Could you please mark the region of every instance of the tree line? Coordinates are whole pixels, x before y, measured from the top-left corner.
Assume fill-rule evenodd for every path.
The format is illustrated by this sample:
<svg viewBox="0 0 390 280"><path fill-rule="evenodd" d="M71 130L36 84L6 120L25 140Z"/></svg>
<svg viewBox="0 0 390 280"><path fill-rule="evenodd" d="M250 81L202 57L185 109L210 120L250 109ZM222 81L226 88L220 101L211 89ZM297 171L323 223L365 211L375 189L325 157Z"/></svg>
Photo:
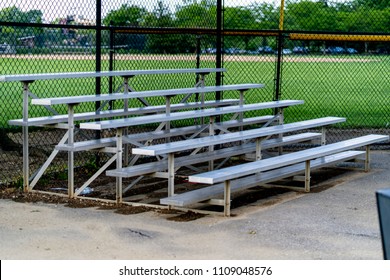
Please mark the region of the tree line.
<svg viewBox="0 0 390 280"><path fill-rule="evenodd" d="M310 31L315 32L332 31L354 33L358 32L389 33L390 19L390 0L353 0L343 3L325 0L311 1L304 1L292 0L286 1L284 21L284 27L286 31ZM157 2L153 10L149 10L140 5L124 4L118 9L110 11L103 19L103 25L108 26L165 28L163 27L186 28L216 28L216 0L183 0L181 4L177 5L174 11L161 1ZM252 30L278 30L279 24L280 8L272 4L261 2L255 2L246 6L224 7L224 21L223 25L225 29ZM115 41L117 45L125 45L134 50L153 52L194 52L194 37L183 34L164 36L154 34L144 35L116 34ZM75 44L87 44L94 45L93 31L81 30L74 32L64 32L64 30L49 30L41 28L8 26L0 26L0 42L14 41L18 38L33 35L37 37L36 46L44 46L57 40L62 44L73 36ZM8 22L43 23L43 11L33 10L25 12L14 6L0 10L0 21ZM248 50L255 48L260 44L265 45L267 41L259 42L259 38L227 36L224 41L227 47L234 46L239 42L244 43L244 48ZM203 36L202 45L206 47L212 47L216 39L211 36ZM103 36L103 44L108 45L108 36ZM64 22L61 18L52 23ZM66 24L72 24L72 20L67 20Z"/></svg>

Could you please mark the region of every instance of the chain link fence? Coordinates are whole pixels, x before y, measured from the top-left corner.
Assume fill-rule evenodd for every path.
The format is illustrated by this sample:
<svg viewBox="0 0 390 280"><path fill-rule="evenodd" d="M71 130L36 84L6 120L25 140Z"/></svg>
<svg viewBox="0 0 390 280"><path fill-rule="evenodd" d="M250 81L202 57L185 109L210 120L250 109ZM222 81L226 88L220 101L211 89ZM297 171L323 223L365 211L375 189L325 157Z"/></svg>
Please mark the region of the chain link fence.
<svg viewBox="0 0 390 280"><path fill-rule="evenodd" d="M221 76L213 75L207 77L207 85L241 83L265 83L265 89L251 91L246 97L247 103L280 99L302 99L306 104L286 110L286 122L326 116L347 117L347 122L334 128L327 139L331 142L370 132L389 134L390 121L390 74L390 3L386 0L293 1L253 0L171 0L167 1L91 0L30 1L3 0L0 4L0 75L34 73L142 69L225 67L228 71ZM0 184L16 183L22 175L21 128L8 126L8 120L22 118L22 88L21 83L0 83L0 161L3 168L0 172ZM120 90L122 80L103 78L98 81L94 79L85 79L38 81L31 84L31 92L40 97L103 93ZM30 130L32 160L30 168L34 170L41 165L61 136L57 131L45 128ZM153 76L133 78L132 85L136 90L187 87L195 84L197 78L192 75L162 77ZM30 106L30 117L49 114L44 107ZM54 172L66 168L66 157L59 156L53 167ZM80 166L94 160L94 156L78 155ZM93 110L96 104L85 104L76 107L79 112ZM55 107L57 113L66 113L66 107ZM163 104L164 100L155 98L150 103ZM94 135L79 134L80 140ZM211 96L208 98L230 98L226 96ZM266 111L255 113L270 114Z"/></svg>

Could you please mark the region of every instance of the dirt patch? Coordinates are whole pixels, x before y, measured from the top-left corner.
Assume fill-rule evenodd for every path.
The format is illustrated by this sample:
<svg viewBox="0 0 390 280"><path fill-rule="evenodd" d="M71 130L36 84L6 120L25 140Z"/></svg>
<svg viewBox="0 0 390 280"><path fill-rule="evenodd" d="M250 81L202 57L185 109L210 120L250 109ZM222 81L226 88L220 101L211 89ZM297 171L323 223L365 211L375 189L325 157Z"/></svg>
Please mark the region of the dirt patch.
<svg viewBox="0 0 390 280"><path fill-rule="evenodd" d="M61 204L71 208L95 208L98 210L108 210L121 215L132 215L147 212L154 212L166 217L167 220L177 222L188 222L203 218L205 214L194 211L181 211L177 209L172 210L168 208L153 207L153 204L159 205L159 199L155 197L162 197L166 196L166 180L160 181L147 180L146 182L139 184L127 192L123 200L131 203L115 204L115 188L110 188L103 194L99 189L107 188L107 185L102 185L95 188L97 191L79 198L75 198L71 199L62 194L35 192L24 193L20 189L10 188L6 188L0 189L0 199L9 199L21 203L36 203L40 202L54 204ZM255 187L232 194L231 210L247 206L253 204L269 207L280 202L279 196L292 191L286 187L292 186L295 187L302 187L302 192L304 189L304 182L289 180L280 180L282 181L272 183L278 188L270 186L266 188L260 187ZM312 193L318 193L326 190L344 182L344 178L349 169L329 168L312 171ZM200 205L195 209L206 211L211 211L223 213L223 206ZM192 187L182 183L178 189L186 191ZM129 205L135 201L144 204L149 203L150 207L142 205ZM102 196L112 198L114 202L111 202L101 199ZM45 189L50 192L48 185Z"/></svg>
<svg viewBox="0 0 390 280"><path fill-rule="evenodd" d="M110 210L117 214L126 215L133 215L152 211L160 214L169 216L167 219L171 221L182 222L186 222L195 220L203 217L206 215L192 212L193 211L185 212L177 210L161 209L144 206L134 206L126 204L119 204L87 199L72 199L56 195L46 194L35 192L25 193L20 190L13 188L4 188L0 190L0 199L10 199L19 203L37 203L41 202L51 204L60 204L70 208L95 208L98 210ZM176 215L178 216L171 216Z"/></svg>
<svg viewBox="0 0 390 280"><path fill-rule="evenodd" d="M133 206L124 204L118 205L116 203L112 203L94 200L86 199L69 198L53 194L46 194L38 192L33 192L25 193L20 190L12 188L7 188L0 190L0 199L10 199L16 202L23 203L35 203L42 202L50 204L62 204L67 207L74 208L89 208L93 207L102 210L113 210L117 213L122 214L136 214L153 210L153 208Z"/></svg>
<svg viewBox="0 0 390 280"><path fill-rule="evenodd" d="M190 211L187 212L180 215L168 218L167 219L172 221L181 222L186 222L195 220L207 216L204 214L197 213Z"/></svg>
<svg viewBox="0 0 390 280"><path fill-rule="evenodd" d="M147 207L143 206L137 206L123 205L119 205L115 211L115 213L121 214L124 215L138 214L141 213L152 211L152 208Z"/></svg>

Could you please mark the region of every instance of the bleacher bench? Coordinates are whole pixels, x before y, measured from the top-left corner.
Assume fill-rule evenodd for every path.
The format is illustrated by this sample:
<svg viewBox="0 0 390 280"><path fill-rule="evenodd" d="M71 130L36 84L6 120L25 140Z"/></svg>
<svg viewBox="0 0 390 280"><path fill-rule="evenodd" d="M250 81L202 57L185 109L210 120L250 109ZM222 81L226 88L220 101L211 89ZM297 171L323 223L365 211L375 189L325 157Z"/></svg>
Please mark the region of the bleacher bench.
<svg viewBox="0 0 390 280"><path fill-rule="evenodd" d="M196 183L214 184L224 182L224 214L229 217L230 213L230 206L231 180L240 178L271 170L275 170L299 163L305 163L305 191L310 191L310 180L311 160L320 158L366 146L366 160L365 169L368 170L369 166L369 145L390 140L388 135L378 135L372 134L322 146L282 155L249 163L245 163L237 166L224 168L222 169L189 176L189 182Z"/></svg>
<svg viewBox="0 0 390 280"><path fill-rule="evenodd" d="M175 153L206 147L213 147L214 145L218 145L240 141L256 140L256 156L258 159L261 155L261 150L262 142L272 136L281 134L291 132L318 127L323 127L328 125L340 123L345 121L345 118L333 117L322 118L292 123L252 129L224 134L208 136L192 139L179 141L136 148L131 149L133 154L147 155L151 156L168 155L168 163L166 169L168 172L168 195L170 196L174 194Z"/></svg>

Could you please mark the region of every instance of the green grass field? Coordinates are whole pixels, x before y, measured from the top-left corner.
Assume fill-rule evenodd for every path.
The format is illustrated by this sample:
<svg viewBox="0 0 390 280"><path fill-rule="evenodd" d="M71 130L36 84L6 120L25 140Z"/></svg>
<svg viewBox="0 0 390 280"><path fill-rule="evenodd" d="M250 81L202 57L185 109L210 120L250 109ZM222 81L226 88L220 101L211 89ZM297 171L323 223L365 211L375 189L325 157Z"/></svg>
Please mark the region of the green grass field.
<svg viewBox="0 0 390 280"><path fill-rule="evenodd" d="M310 57L301 60L287 61L283 64L282 83L282 99L300 99L305 100L305 105L286 109L286 122L326 116L338 116L347 117L348 122L341 127L356 128L364 127L385 128L390 125L390 76L390 56L362 56L355 60L340 61L336 59L328 61L317 61L316 57ZM224 84L237 83L265 83L266 89L249 91L246 95L246 103L272 100L274 96L274 75L275 61L246 61L239 58L226 60L223 66L228 69L224 77ZM95 60L78 58L74 60L58 59L46 59L0 58L0 75L26 73L67 72L95 71ZM95 79L84 80L74 79L55 81L37 81L31 85L31 91L40 97L63 96L82 94L93 94L95 90ZM0 127L8 127L7 120L22 117L22 89L20 83L0 83ZM150 76L136 77L131 82L136 90L189 87L193 86L195 79L193 75L167 75L163 76ZM133 69L176 68L195 68L195 61L184 59L180 56L173 60L157 60L152 57L148 58L132 60L116 60L115 65L116 70ZM30 106L30 116L37 116L47 114L42 108L35 106ZM108 79L102 79L102 93L108 93ZM201 62L201 67L213 67L215 62L206 60ZM237 98L237 92L224 94L224 98ZM102 60L102 70L108 69L108 60ZM91 110L93 103L89 106L79 107L79 111ZM207 79L207 84L212 85L215 79L213 75ZM162 104L164 99L160 98L151 102ZM58 107L58 111L62 113L66 112L64 107ZM120 79L116 77L115 82L117 87L120 83ZM271 112L257 112L263 114L268 114ZM207 99L213 99L210 94Z"/></svg>

